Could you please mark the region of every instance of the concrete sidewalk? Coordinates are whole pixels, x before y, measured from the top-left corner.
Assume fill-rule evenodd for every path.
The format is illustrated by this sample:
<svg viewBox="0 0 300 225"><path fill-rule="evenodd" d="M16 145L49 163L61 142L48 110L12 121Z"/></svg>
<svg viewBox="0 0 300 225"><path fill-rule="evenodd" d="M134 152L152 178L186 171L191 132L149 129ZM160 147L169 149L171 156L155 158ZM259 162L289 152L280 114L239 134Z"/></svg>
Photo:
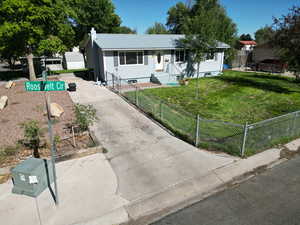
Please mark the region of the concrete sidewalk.
<svg viewBox="0 0 300 225"><path fill-rule="evenodd" d="M109 164L103 154L97 152L97 154L81 158L63 162L57 164L58 186L60 205L56 207L49 190L45 190L37 199L41 217L41 221L43 225L71 225L95 224L99 225L116 224L128 221L127 213L124 207L128 202L120 197L116 194L117 186L117 180ZM1 224L10 225L15 225L26 224L35 225L40 224L36 206L35 198L13 194L11 192L13 182L9 181L7 183L0 185L0 212Z"/></svg>

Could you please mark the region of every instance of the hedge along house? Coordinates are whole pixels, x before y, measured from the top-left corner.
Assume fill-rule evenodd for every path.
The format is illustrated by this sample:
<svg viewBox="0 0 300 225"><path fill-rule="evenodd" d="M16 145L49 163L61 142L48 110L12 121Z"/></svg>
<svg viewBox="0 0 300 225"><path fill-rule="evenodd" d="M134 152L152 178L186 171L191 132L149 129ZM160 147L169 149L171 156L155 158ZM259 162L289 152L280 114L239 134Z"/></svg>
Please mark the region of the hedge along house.
<svg viewBox="0 0 300 225"><path fill-rule="evenodd" d="M118 34L97 34L93 28L89 37L85 43L85 48L87 67L94 70L95 81L110 82L111 73L128 82L150 82L151 75L157 77L162 84L177 82L177 77L185 72L187 65L186 60L187 52L177 47L178 40L184 38L184 35L156 35ZM229 48L227 44L219 42L214 53L208 54L206 60L200 64L200 75L204 76L208 75L213 76L219 75L223 71L224 49Z"/></svg>

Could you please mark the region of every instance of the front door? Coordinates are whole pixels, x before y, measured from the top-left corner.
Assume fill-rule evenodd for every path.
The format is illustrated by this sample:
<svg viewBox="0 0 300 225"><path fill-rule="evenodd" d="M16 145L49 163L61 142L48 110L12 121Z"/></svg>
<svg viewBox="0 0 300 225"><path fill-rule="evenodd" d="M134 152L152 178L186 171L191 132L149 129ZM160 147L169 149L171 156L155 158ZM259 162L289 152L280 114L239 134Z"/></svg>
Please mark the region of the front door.
<svg viewBox="0 0 300 225"><path fill-rule="evenodd" d="M157 51L155 57L155 70L158 71L163 71L164 67L164 55L162 51Z"/></svg>

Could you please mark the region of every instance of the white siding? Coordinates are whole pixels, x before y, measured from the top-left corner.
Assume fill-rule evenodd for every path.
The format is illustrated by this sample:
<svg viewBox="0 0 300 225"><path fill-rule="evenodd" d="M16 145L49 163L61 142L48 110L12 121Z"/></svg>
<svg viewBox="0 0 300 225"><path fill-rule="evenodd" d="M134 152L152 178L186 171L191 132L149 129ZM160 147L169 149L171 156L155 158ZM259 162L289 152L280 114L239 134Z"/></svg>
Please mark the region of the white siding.
<svg viewBox="0 0 300 225"><path fill-rule="evenodd" d="M105 62L106 71L113 73L119 76L123 79L136 79L140 78L149 77L150 79L151 74L155 74L155 51L150 51L149 49L148 54L148 65L118 65L116 68L114 65L114 57L112 51L108 51L104 52ZM211 73L211 75L218 75L223 69L223 62L224 54L225 53L221 52L216 54L216 60L209 60L201 63L200 67L200 71L201 75L199 76L204 76L205 73ZM177 69L172 66L171 59L171 50L164 50L164 59L165 63L163 72L174 74L179 74L178 68L181 72L185 70L187 65L186 63L175 63ZM197 67L195 64L195 69Z"/></svg>
<svg viewBox="0 0 300 225"><path fill-rule="evenodd" d="M83 60L82 62L66 62L66 65L68 70L73 69L83 69L85 68L85 64Z"/></svg>
<svg viewBox="0 0 300 225"><path fill-rule="evenodd" d="M154 57L152 57L152 55L151 51L148 51L149 55L148 56L148 65L118 65L118 67L114 67L114 58L113 53L114 52L110 51L109 52L105 52L104 57L105 57L106 69L109 72L116 74L122 78L123 79L132 79L137 78L148 77L150 78L152 72L153 74L155 70L154 67Z"/></svg>

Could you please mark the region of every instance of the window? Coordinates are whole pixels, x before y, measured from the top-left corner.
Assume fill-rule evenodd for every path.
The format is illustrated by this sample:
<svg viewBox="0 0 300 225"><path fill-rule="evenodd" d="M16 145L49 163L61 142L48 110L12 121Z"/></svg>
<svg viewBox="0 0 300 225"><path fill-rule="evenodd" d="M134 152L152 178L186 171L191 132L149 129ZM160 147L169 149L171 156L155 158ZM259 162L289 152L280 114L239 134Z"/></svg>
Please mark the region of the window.
<svg viewBox="0 0 300 225"><path fill-rule="evenodd" d="M46 60L45 63L46 61L46 65L52 65L61 64L61 61L59 60Z"/></svg>
<svg viewBox="0 0 300 225"><path fill-rule="evenodd" d="M214 52L210 52L206 54L206 60L216 60L216 54Z"/></svg>
<svg viewBox="0 0 300 225"><path fill-rule="evenodd" d="M176 52L175 50L175 55L176 57L175 62L184 62L185 60L185 51L183 50L177 50Z"/></svg>
<svg viewBox="0 0 300 225"><path fill-rule="evenodd" d="M120 52L119 55L120 65L130 65L143 64L143 52Z"/></svg>

